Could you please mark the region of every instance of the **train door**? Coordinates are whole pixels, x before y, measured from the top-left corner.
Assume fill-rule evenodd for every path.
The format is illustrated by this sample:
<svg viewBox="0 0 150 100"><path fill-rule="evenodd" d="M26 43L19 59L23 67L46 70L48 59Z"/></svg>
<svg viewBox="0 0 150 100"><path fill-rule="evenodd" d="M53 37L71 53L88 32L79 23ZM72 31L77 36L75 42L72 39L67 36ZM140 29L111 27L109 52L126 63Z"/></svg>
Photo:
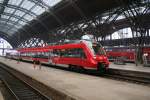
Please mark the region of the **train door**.
<svg viewBox="0 0 150 100"><path fill-rule="evenodd" d="M86 52L85 53L84 49L81 49L79 53L80 53L80 58L81 60L80 61L81 65L79 66L83 66L81 67L85 68L87 63L87 59Z"/></svg>
<svg viewBox="0 0 150 100"><path fill-rule="evenodd" d="M53 49L49 50L48 55L48 62L49 64L53 64L52 60L53 54L53 50L51 50Z"/></svg>
<svg viewBox="0 0 150 100"><path fill-rule="evenodd" d="M71 58L70 56L70 62L74 65L78 66L79 67L83 67L85 62L87 61L85 53L83 49L81 48L76 48L71 50L71 56L70 54Z"/></svg>
<svg viewBox="0 0 150 100"><path fill-rule="evenodd" d="M85 54L82 48L77 48L73 49L71 53L72 55L72 59L71 59L73 64L79 66L80 68L83 64L84 59L85 61Z"/></svg>
<svg viewBox="0 0 150 100"><path fill-rule="evenodd" d="M76 49L61 49L60 52L60 56L59 63L63 64L67 64L67 65L71 64L75 64L76 60L74 54L74 50Z"/></svg>
<svg viewBox="0 0 150 100"><path fill-rule="evenodd" d="M54 49L51 55L51 60L53 64L58 64L60 59L60 50L58 49Z"/></svg>
<svg viewBox="0 0 150 100"><path fill-rule="evenodd" d="M82 54L81 52L84 51L80 48L73 48L71 49L65 49L61 50L60 55L60 63L65 64L72 65L81 66L82 64L82 56L81 58Z"/></svg>

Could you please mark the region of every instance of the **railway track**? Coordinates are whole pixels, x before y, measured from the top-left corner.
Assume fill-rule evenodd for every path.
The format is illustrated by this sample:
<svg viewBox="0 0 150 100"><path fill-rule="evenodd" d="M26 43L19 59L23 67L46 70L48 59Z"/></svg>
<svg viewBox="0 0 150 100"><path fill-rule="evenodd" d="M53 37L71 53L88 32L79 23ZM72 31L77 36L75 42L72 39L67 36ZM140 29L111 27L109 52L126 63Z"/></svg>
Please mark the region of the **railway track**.
<svg viewBox="0 0 150 100"><path fill-rule="evenodd" d="M8 87L9 92L12 94L15 99L16 100L51 100L51 99L40 93L41 92L33 88L28 84L24 82L17 78L5 69L4 70L1 66L0 68L0 75L1 79L6 87L7 89Z"/></svg>
<svg viewBox="0 0 150 100"><path fill-rule="evenodd" d="M130 76L117 75L113 74L115 75L111 74L107 73L109 74L104 74L104 76L102 77L104 77L117 80L129 82L133 83L140 84L148 86L150 86L150 79L138 77L132 77L134 76L130 77L132 76L128 77Z"/></svg>
<svg viewBox="0 0 150 100"><path fill-rule="evenodd" d="M115 79L120 80L126 81L134 83L141 84L145 85L150 86L150 73L137 71L126 70L112 69L110 68L106 74L105 75L106 77Z"/></svg>

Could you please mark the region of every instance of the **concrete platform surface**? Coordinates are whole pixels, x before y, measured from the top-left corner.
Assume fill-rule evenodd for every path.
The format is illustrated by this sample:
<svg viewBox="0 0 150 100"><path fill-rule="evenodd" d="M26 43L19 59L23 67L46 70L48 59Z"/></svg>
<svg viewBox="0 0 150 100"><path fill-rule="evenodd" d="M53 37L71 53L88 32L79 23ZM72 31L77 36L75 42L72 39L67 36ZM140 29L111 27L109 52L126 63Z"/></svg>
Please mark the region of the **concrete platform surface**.
<svg viewBox="0 0 150 100"><path fill-rule="evenodd" d="M146 72L150 73L150 67L145 67L141 65L136 66L134 63L126 63L126 65L119 65L115 64L112 62L111 61L109 68L114 69L128 70L134 71L145 72Z"/></svg>
<svg viewBox="0 0 150 100"><path fill-rule="evenodd" d="M38 68L34 69L32 64L22 62L21 61L19 65L15 60L5 60L4 58L0 58L0 62L2 62L15 69L22 72L27 75L41 82L50 87L52 87L64 93L77 99L78 100L150 100L150 87L131 83L118 81L110 79L99 77L87 75L71 72L53 68L45 67L43 65L41 70Z"/></svg>
<svg viewBox="0 0 150 100"><path fill-rule="evenodd" d="M0 100L4 100L4 98L0 90Z"/></svg>

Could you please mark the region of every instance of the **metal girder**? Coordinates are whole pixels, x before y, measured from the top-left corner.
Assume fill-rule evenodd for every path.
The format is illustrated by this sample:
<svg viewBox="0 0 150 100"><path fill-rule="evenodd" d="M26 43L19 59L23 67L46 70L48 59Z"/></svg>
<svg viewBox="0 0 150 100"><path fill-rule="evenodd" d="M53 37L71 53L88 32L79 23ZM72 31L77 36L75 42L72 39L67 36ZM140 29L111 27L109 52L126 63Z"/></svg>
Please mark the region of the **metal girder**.
<svg viewBox="0 0 150 100"><path fill-rule="evenodd" d="M103 36L107 35L106 33L107 33L107 30L116 30L119 29L119 27L115 27L115 29L113 29L113 26L115 26L112 24L113 26L109 26L112 27L112 28L106 30L104 29L104 31L106 31L106 33L102 34L104 32L100 30L103 30L103 29L100 29L104 27L99 27L101 24L100 21L97 23L96 24L94 23L94 21L90 20L89 22L82 21L81 23L82 23L86 25L89 27L90 25L92 25L93 23L95 24L95 26L91 28L94 28L95 30L92 32L98 34L98 36L101 36L101 33ZM59 34L58 35L57 34L54 34L57 35L56 38L61 38L62 35L64 38L65 36L69 36L72 37L72 36L76 35L77 32L76 31L74 27L77 27L78 28L78 31L84 32L82 31L83 28L78 28L78 26L79 24L77 24L75 23L75 25L72 25L72 26L68 25L69 27L66 26L61 29L63 30L63 28L68 27L65 29L65 32L61 33L61 35ZM28 0L33 2L38 5L39 4L39 5L43 5L42 7L46 7L46 6L44 6L44 4L42 4L42 0ZM115 15L114 20L113 21L115 22L114 20L116 20L118 16L118 15ZM108 21L112 21L112 20L108 19ZM71 32L70 29L74 29ZM44 24L45 23L39 22L41 24L41 23ZM60 33L57 31L56 33ZM121 12L120 13L118 12L119 15ZM96 20L99 20L99 19L96 19ZM87 29L90 29L91 27ZM92 21L91 23L90 21ZM52 37L51 39L53 39ZM96 28L95 28L96 25ZM55 33L55 32L52 32ZM50 34L53 35L53 34ZM43 19L45 18L45 17ZM97 32L97 31L99 31ZM111 31L111 32L113 32ZM42 34L42 35L44 35ZM66 0L67 1L67 0ZM118 1L119 1L119 0ZM123 1L123 0L122 0ZM36 3L35 2L36 2ZM75 5L76 6L76 5ZM46 16L47 17L47 16ZM95 20L95 19L94 19ZM39 20L40 21L40 20ZM111 23L111 22L110 22ZM109 24L109 23L108 23ZM44 25L43 25L44 26ZM107 25L106 25L107 26ZM117 26L117 25L116 25ZM119 26L119 25L118 25ZM98 27L98 28L97 27ZM44 28L45 29L45 28ZM73 31L73 32L72 32ZM31 36L32 36L32 35ZM60 36L59 35L60 35Z"/></svg>
<svg viewBox="0 0 150 100"><path fill-rule="evenodd" d="M2 26L3 28L7 26L9 26L9 28L13 26L14 28L18 30L19 29L21 29L16 27L18 26L22 26L22 25L18 23L18 24L13 25L3 24ZM27 33L30 33L28 31L23 28L22 30ZM1 20L7 21L7 19L5 19L1 18ZM15 21L11 21L11 23L15 23ZM6 33L6 32L5 31L5 33Z"/></svg>
<svg viewBox="0 0 150 100"><path fill-rule="evenodd" d="M8 26L4 26L6 27L2 29L0 28L1 31L7 30L7 27L8 28L12 26L13 25L6 25ZM15 27L14 29L17 30L19 28ZM0 22L0 26L3 26L2 22L1 24ZM5 28L6 28L6 29L5 29Z"/></svg>
<svg viewBox="0 0 150 100"><path fill-rule="evenodd" d="M51 15L55 18L60 25L63 25L63 23L60 19L60 18L57 17L53 12L49 5L46 4L42 1L44 0L28 0L36 4L37 5L38 5L48 10L46 12L50 15L46 17L49 17ZM41 23L41 22L40 21L40 23Z"/></svg>
<svg viewBox="0 0 150 100"><path fill-rule="evenodd" d="M48 27L41 21L37 18L35 19L48 31L49 31ZM21 16L19 20L18 18L18 22L17 20L14 24L17 24L26 14L26 12L22 17ZM38 5L36 4L32 6L29 11L30 11L36 7ZM6 31L8 31L12 29L14 27L11 27L11 28ZM30 15L33 17L35 16Z"/></svg>
<svg viewBox="0 0 150 100"><path fill-rule="evenodd" d="M22 48L27 47L33 47L42 46L42 44L46 43L44 42L45 41L39 38L33 38L35 37L31 38L27 40L22 42L18 47Z"/></svg>
<svg viewBox="0 0 150 100"><path fill-rule="evenodd" d="M34 3L44 8L48 8L50 7L41 0L29 0L29 1Z"/></svg>
<svg viewBox="0 0 150 100"><path fill-rule="evenodd" d="M0 21L7 21L7 19L3 18L1 18ZM11 20L9 22L13 24L14 23L16 22ZM13 26L17 25L18 26L22 26L22 24L18 24L20 23L16 24Z"/></svg>
<svg viewBox="0 0 150 100"><path fill-rule="evenodd" d="M14 24L14 27L16 24L19 24L19 21L22 21L26 23L28 23L26 21L28 21L28 20L26 20L24 17L20 17L20 16L15 15L15 13L18 9L14 9L13 13L10 14L9 18L6 20L6 23L5 23L7 25L8 22L12 21L10 20L10 18L13 18L13 16L14 16L18 18L18 21L15 21L13 24ZM23 0L19 3L19 5L16 6L16 7L20 7L24 1L25 1ZM10 31L11 32L11 30L12 30L13 26L9 28L8 30L6 30L6 33ZM27 33L29 33L25 29L21 29ZM27 14L30 15L29 13L24 12L26 16ZM36 17L34 16L35 14L30 16ZM28 10L29 12L31 12L31 10ZM24 10L27 10L23 8ZM22 26L22 25L20 24ZM15 6L14 6L15 7ZM23 12L23 11L22 11ZM27 25L27 24L26 24ZM4 25L5 26L5 25ZM15 33L15 32L14 33Z"/></svg>
<svg viewBox="0 0 150 100"><path fill-rule="evenodd" d="M33 2L38 5L46 9L47 9L47 13L50 15L46 17L49 17L51 15L55 18L60 25L63 25L63 23L60 19L60 18L57 17L53 12L49 5L45 4L42 0L28 0L32 2Z"/></svg>
<svg viewBox="0 0 150 100"><path fill-rule="evenodd" d="M10 36L10 32L8 32L6 33L4 29L6 28L9 28L13 25L6 25L8 26L4 26L6 27L2 29L0 28L1 32L2 30L6 35L7 33L9 37ZM0 27L3 26L5 24L0 23ZM17 32L18 28L17 27L14 28ZM6 29L6 30L7 30L8 29Z"/></svg>
<svg viewBox="0 0 150 100"><path fill-rule="evenodd" d="M3 5L0 10L0 18L1 16L1 15L4 11L5 7L8 3L9 0L4 0L2 4L3 4Z"/></svg>
<svg viewBox="0 0 150 100"><path fill-rule="evenodd" d="M16 40L15 37L13 41L12 41L9 36L9 35L1 31L0 32L0 37L4 39L11 44L11 45L14 49L16 42Z"/></svg>
<svg viewBox="0 0 150 100"><path fill-rule="evenodd" d="M107 46L116 46L123 45L128 46L132 44L137 45L138 44L138 40L142 37L135 37L133 38L127 38L123 39L109 40L105 40L99 41L102 45ZM146 41L143 42L148 45L150 44L150 38L149 40L150 37L143 37L141 38Z"/></svg>

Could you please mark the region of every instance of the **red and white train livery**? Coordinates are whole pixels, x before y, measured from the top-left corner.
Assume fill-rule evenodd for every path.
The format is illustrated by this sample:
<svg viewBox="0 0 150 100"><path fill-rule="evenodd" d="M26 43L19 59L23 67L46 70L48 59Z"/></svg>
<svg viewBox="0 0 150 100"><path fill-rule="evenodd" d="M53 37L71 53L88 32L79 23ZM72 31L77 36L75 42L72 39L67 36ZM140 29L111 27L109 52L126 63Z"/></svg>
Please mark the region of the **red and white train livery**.
<svg viewBox="0 0 150 100"><path fill-rule="evenodd" d="M19 53L19 55L20 59L24 60L28 60L38 62L50 64L55 65L64 65L70 67L78 67L86 69L95 69L99 71L107 70L109 66L109 62L105 52L101 45L97 44L96 43L91 46L90 47L86 41L77 41L79 42L71 43L67 43L54 45L42 47L28 48L22 48L18 49Z"/></svg>

